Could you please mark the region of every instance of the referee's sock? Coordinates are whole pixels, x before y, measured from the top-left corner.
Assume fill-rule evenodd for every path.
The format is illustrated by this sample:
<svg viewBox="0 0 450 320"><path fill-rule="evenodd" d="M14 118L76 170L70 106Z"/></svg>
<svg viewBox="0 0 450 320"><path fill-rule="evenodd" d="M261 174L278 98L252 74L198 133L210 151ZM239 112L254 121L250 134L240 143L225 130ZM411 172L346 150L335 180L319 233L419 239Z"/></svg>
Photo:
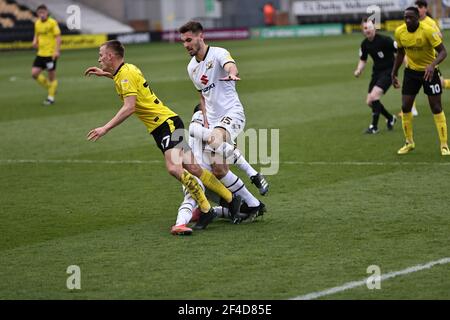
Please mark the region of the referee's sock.
<svg viewBox="0 0 450 320"><path fill-rule="evenodd" d="M372 102L372 126L376 129L378 128L378 124L380 113L380 105L379 100ZM377 102L379 103L376 103Z"/></svg>
<svg viewBox="0 0 450 320"><path fill-rule="evenodd" d="M392 114L387 111L384 106L381 102L380 100L375 100L377 101L373 101L372 104L373 108L375 105L376 107L379 111L387 120L391 121L393 116L392 115Z"/></svg>

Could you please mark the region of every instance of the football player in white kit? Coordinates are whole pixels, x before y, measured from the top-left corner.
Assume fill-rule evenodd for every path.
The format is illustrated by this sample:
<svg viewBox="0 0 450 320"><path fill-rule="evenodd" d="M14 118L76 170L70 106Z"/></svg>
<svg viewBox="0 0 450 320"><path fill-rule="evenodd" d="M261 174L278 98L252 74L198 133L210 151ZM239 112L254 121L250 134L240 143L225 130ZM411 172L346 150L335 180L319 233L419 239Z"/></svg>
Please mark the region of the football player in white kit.
<svg viewBox="0 0 450 320"><path fill-rule="evenodd" d="M207 143L209 148L216 156L212 165L213 172L227 188L237 181L237 177L229 170L225 159L231 158L234 149L233 142L244 129L245 125L245 118L244 109L239 99L236 89L236 81L240 80L236 63L228 51L222 48L209 46L203 40L203 26L199 22L191 21L180 27L181 41L192 58L187 68L189 76L200 95L200 104L204 119L204 127L213 129ZM268 190L268 183L262 175L258 174L251 181L258 186Z"/></svg>
<svg viewBox="0 0 450 320"><path fill-rule="evenodd" d="M228 190L241 196L243 202L239 212L233 218L225 203L215 194L205 189L201 181L197 179L197 181L204 191L208 199L221 205L213 208L215 217L219 218L230 219L233 223L238 224L245 220L253 221L258 217L263 215L266 211L265 205L252 195L246 188L242 180L236 176L236 180L232 185L228 186ZM189 149L192 151L197 163L202 167L211 171L211 161L209 153L205 151L205 146L212 130L204 127L204 119L199 104L194 109L194 113L189 128ZM200 212L196 203L187 190L183 187L184 195L184 199L179 208L175 225L172 226L171 231L172 235L191 235L193 230L186 225L191 222L196 222L200 215ZM245 159L236 147L233 152L234 164L251 178L257 172Z"/></svg>

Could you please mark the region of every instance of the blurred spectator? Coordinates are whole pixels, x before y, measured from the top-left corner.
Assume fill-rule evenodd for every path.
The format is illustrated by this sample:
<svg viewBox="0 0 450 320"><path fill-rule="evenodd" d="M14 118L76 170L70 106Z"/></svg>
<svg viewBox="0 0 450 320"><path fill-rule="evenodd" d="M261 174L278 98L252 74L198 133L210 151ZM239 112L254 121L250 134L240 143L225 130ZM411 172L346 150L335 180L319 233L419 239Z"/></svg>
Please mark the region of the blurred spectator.
<svg viewBox="0 0 450 320"><path fill-rule="evenodd" d="M267 2L263 7L264 22L266 26L271 26L275 25L275 20L276 10L272 2Z"/></svg>

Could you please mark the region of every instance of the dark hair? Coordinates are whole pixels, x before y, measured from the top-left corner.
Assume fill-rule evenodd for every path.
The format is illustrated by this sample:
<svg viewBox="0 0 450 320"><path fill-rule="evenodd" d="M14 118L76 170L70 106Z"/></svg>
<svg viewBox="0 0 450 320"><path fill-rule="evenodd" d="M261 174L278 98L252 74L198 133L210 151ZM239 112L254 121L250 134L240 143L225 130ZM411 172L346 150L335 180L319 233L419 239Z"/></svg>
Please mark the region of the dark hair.
<svg viewBox="0 0 450 320"><path fill-rule="evenodd" d="M125 49L121 42L117 40L110 40L100 45L102 46L106 46L106 48L110 49L118 56L123 58L124 56Z"/></svg>
<svg viewBox="0 0 450 320"><path fill-rule="evenodd" d="M428 8L427 1L425 0L416 0L415 3L416 6L419 7L423 7ZM429 11L427 9L426 15L431 18L433 18Z"/></svg>
<svg viewBox="0 0 450 320"><path fill-rule="evenodd" d="M203 32L203 27L199 22L195 21L190 21L188 22L179 28L179 33L185 33L190 31L193 33Z"/></svg>
<svg viewBox="0 0 450 320"><path fill-rule="evenodd" d="M419 18L419 11L417 7L414 7L412 6L407 8L406 7L405 12L408 11L413 11Z"/></svg>
<svg viewBox="0 0 450 320"><path fill-rule="evenodd" d="M46 5L44 4L42 4L38 6L36 10L37 11L42 10L40 9L48 11L48 9Z"/></svg>
<svg viewBox="0 0 450 320"><path fill-rule="evenodd" d="M373 20L369 19L370 18L366 16L362 18L361 23L361 24L366 23L370 21L371 22L375 22Z"/></svg>
<svg viewBox="0 0 450 320"><path fill-rule="evenodd" d="M428 7L428 4L426 0L416 0L415 3L416 6L420 7L425 6L423 7Z"/></svg>
<svg viewBox="0 0 450 320"><path fill-rule="evenodd" d="M200 104L197 104L194 108L193 112L194 114L199 111L201 111L201 107Z"/></svg>

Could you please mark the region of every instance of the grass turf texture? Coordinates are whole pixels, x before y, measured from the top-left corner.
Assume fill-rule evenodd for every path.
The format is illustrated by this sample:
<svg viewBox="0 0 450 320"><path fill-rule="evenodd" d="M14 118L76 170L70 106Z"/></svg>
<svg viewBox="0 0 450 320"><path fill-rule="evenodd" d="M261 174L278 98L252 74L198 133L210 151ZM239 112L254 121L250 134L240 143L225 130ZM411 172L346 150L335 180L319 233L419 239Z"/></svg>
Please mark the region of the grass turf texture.
<svg viewBox="0 0 450 320"><path fill-rule="evenodd" d="M58 65L59 90L55 106L41 106L46 93L30 77L33 52L2 53L0 61L0 160L18 159L63 160L140 160L152 162L145 164L65 163L0 163L0 299L285 299L325 289L367 277L366 268L373 264L379 265L382 272L394 271L448 256L450 223L448 195L450 176L448 161L440 156L438 137L425 96L421 93L417 100L420 116L414 119L416 150L405 156L395 154L404 141L400 121L393 132L388 132L380 118L380 134L370 136L361 134L370 122L370 113L365 100L371 70L369 64L360 80L353 77L361 35L334 37L213 43L228 48L238 63L242 80L237 87L246 109L247 128L280 128L280 169L277 175L267 177L272 187L269 196L263 199L269 210L263 221L237 226L218 221L190 237L174 237L169 232L182 197L179 184L166 173L161 154L139 120L133 116L96 143L87 142L84 137L90 129L106 123L120 107L111 79L84 78L82 74L86 67L96 64L97 50L64 51ZM127 46L126 60L140 67L156 94L180 115L187 125L198 96L187 76L186 68L189 58L180 44L151 44ZM323 298L368 299L450 299L449 265L385 281L380 291L358 288ZM82 290L69 291L66 287L68 265L80 265ZM400 92L391 88L382 101L392 113L400 110ZM450 68L447 60L441 66L441 71L450 77ZM449 95L443 92L444 109L450 110ZM257 190L244 177L250 191L257 195Z"/></svg>

